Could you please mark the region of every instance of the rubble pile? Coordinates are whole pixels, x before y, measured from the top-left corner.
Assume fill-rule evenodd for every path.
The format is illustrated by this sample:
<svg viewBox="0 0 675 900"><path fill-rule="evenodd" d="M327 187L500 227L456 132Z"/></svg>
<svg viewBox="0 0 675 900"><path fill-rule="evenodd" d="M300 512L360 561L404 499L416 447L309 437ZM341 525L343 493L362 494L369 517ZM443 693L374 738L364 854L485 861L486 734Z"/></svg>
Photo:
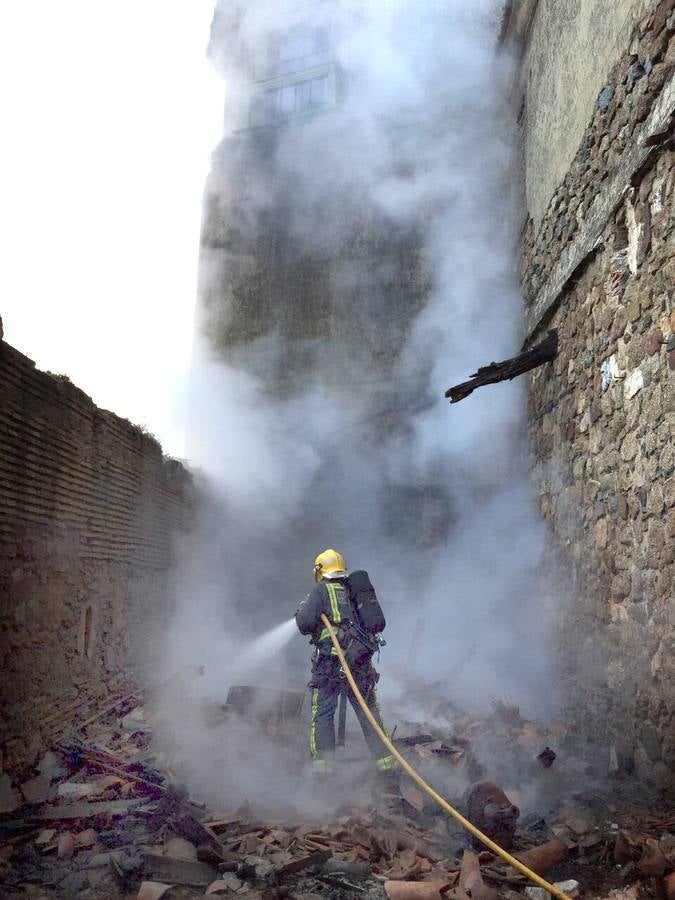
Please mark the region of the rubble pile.
<svg viewBox="0 0 675 900"><path fill-rule="evenodd" d="M399 791L382 790L373 798L365 787L360 808L341 806L337 796L330 817L269 819L245 803L235 810L216 809L187 795L174 780L170 758L152 748L153 717L135 694L98 713L53 747L22 784L3 789L0 823L0 878L2 897L125 898L192 898L201 896L309 900L322 897L410 900L451 897L461 900L546 900L547 893L475 842L458 824L441 812L408 778L402 777ZM490 717L452 716L452 728L400 722L393 737L399 748L431 782L468 785L462 795L448 798L477 825L568 895L634 900L646 897L675 900L675 814L663 798L637 802L627 784L601 790L580 779L588 764L570 750L575 742L569 725L556 721L545 727L523 719L514 707L498 703ZM550 779L548 798L536 810L526 795L541 787L537 779ZM525 760L521 792L508 780ZM507 778L501 785L487 779ZM435 723L443 719L437 707Z"/></svg>

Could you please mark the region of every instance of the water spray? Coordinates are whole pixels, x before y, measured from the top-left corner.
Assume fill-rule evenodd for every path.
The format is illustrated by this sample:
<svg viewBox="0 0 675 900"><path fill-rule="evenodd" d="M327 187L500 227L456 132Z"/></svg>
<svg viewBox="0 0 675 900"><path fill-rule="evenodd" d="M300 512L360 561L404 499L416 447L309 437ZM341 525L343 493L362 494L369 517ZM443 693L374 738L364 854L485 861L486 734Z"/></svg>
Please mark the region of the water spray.
<svg viewBox="0 0 675 900"><path fill-rule="evenodd" d="M237 669L247 669L259 665L281 651L290 641L296 632L295 619L292 618L276 626L259 636L234 659L233 666Z"/></svg>

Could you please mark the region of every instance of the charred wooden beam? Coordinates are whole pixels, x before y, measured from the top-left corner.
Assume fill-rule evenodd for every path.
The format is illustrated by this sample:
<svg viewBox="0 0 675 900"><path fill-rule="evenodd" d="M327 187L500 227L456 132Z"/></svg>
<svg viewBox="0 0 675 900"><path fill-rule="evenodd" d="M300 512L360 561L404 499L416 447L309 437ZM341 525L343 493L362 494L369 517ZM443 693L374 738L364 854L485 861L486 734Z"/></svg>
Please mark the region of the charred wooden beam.
<svg viewBox="0 0 675 900"><path fill-rule="evenodd" d="M444 396L454 403L466 398L477 388L489 384L497 383L506 380L510 380L552 360L556 357L558 350L558 337L557 330L551 329L544 340L531 350L524 352L513 358L499 362L495 362L480 368L472 375L470 380L450 388L446 391Z"/></svg>

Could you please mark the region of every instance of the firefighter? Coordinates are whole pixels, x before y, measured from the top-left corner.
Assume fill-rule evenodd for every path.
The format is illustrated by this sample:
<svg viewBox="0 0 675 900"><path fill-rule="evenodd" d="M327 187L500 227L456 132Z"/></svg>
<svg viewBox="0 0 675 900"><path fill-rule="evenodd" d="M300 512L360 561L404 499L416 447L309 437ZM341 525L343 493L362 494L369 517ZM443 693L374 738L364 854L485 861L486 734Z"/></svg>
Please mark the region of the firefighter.
<svg viewBox="0 0 675 900"><path fill-rule="evenodd" d="M332 772L335 752L335 738L334 719L340 693L345 688L378 771L384 775L383 779L389 786L396 780L395 773L398 763L388 752L368 721L355 696L348 686L334 647L320 617L323 612L335 628L358 687L378 723L382 727L382 720L376 698L375 686L380 677L372 665L372 656L379 642L369 637L356 621L357 615L352 600L344 558L336 550L328 549L317 556L314 565L314 577L317 584L301 603L295 617L300 632L311 636L311 643L315 645L310 685L311 693L310 749L313 771L319 775Z"/></svg>

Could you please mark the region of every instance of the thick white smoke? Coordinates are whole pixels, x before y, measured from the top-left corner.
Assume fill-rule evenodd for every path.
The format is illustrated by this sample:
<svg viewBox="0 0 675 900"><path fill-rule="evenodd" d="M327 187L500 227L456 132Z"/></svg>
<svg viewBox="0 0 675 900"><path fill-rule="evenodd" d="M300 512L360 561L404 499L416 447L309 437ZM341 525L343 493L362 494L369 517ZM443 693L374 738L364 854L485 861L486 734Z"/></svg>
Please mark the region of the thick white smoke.
<svg viewBox="0 0 675 900"><path fill-rule="evenodd" d="M308 651L300 639L253 672L238 669L236 647L292 615L303 593L311 588L311 562L328 545L343 551L351 568L368 568L388 617L380 693L389 709L421 721L428 715L418 691L411 702L408 686L427 682L459 708L484 708L492 697L518 702L528 714L544 714L551 704L550 602L540 568L543 538L528 480L523 384L485 388L453 408L442 398L445 388L467 378L478 366L518 352L522 312L511 243L506 234L511 131L502 102L496 39L501 4L494 0L371 0L316 3L220 0L214 22L210 53L227 80L228 127L207 186L208 229L221 219L222 236L204 248L202 275L204 320L193 374L191 456L202 471L209 500L177 580L176 615L169 637L170 663L206 665L202 692L222 700L229 684L245 676L249 682L302 688L309 674ZM273 154L241 167L247 184L233 183L233 141L256 65L279 32L308 22L330 28L331 50L346 87L337 108L276 131ZM232 325L232 284L247 270L254 279L257 263L233 248L232 232L261 251L262 220L283 209L283 233L299 259L332 257L330 321L306 323L306 331L289 335L280 314L265 332L224 350L217 331ZM392 293L401 276L395 242L414 243L425 304L413 310ZM384 251L359 256L352 247L358 229L381 235ZM178 743L190 749L197 770L210 738L176 729ZM255 792L256 759L252 761L246 790Z"/></svg>

